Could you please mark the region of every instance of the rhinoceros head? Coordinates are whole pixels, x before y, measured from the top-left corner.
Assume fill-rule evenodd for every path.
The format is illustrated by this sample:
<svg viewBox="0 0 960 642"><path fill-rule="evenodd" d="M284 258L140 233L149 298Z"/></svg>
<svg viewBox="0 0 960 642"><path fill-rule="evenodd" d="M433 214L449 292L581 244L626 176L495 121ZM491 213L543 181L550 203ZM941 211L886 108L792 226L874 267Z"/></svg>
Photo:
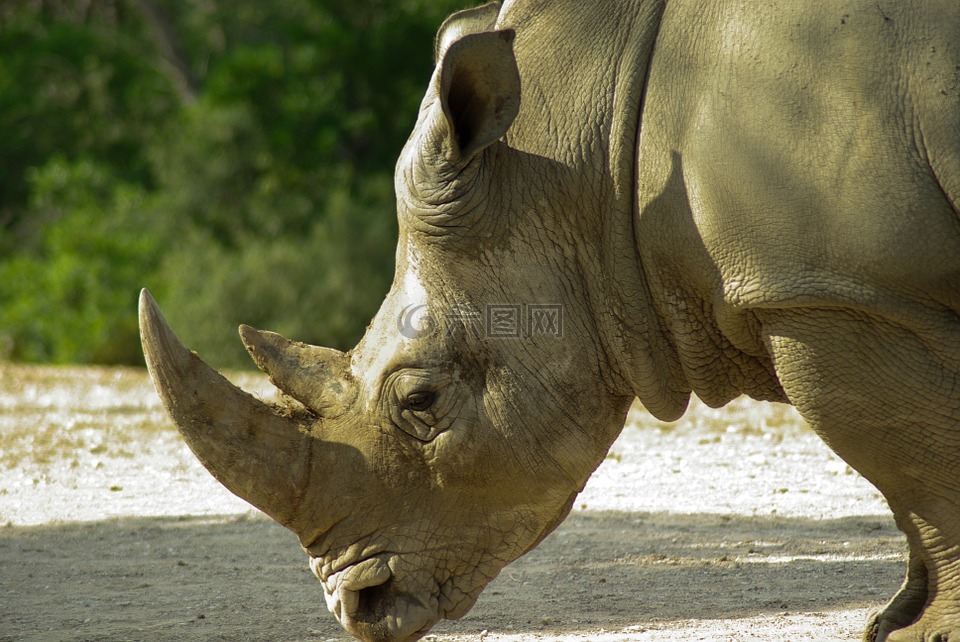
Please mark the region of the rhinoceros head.
<svg viewBox="0 0 960 642"><path fill-rule="evenodd" d="M296 532L325 591L327 606L349 632L364 640L412 640L422 636L438 619L462 616L501 568L534 546L561 521L621 426L630 400L604 386L598 342L560 231L545 226L535 210L552 206L522 185L528 179L502 139L519 109L520 89L511 31L464 33L453 21L438 39L439 62L413 134L396 169L400 234L394 284L359 346L347 353L306 345L243 326L240 335L255 361L290 400L284 407L265 403L237 389L180 344L146 291L141 297L141 330L147 363L169 413L202 463L228 488Z"/></svg>

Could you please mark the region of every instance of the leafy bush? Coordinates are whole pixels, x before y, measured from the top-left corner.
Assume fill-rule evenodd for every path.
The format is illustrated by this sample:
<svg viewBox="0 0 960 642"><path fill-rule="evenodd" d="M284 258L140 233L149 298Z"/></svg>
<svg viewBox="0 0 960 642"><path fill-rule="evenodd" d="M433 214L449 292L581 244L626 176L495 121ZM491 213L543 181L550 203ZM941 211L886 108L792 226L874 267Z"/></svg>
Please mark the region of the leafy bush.
<svg viewBox="0 0 960 642"><path fill-rule="evenodd" d="M29 213L50 222L42 227L37 242L27 251L20 251L0 263L0 347L6 358L26 361L111 363L131 364L143 362L138 349L138 333L135 309L137 287L156 265L162 239L146 210L148 197L142 187L117 181L107 170L87 160L71 164L58 156L31 174L32 201Z"/></svg>
<svg viewBox="0 0 960 642"><path fill-rule="evenodd" d="M381 208L392 194L392 183L386 177L369 180L362 194L339 192L328 198L328 206L306 235L298 236L242 238L236 248L224 247L202 230L180 240L177 248L164 257L160 272L164 276L165 292L164 309L171 324L178 330L181 339L221 366L246 367L251 363L235 331L239 323L274 331L298 340L347 350L355 344L388 289L393 267L396 232L395 218Z"/></svg>
<svg viewBox="0 0 960 642"><path fill-rule="evenodd" d="M353 344L380 303L392 276L396 228L391 175L396 156L415 121L417 108L432 68L432 38L443 17L464 3L447 0L302 0L207 2L101 0L97 2L8 0L0 6L0 202L0 358L50 362L142 363L136 325L136 297L141 286L150 286L183 339L215 363L236 366L249 364L232 329L239 321L279 331L302 340L345 348Z"/></svg>

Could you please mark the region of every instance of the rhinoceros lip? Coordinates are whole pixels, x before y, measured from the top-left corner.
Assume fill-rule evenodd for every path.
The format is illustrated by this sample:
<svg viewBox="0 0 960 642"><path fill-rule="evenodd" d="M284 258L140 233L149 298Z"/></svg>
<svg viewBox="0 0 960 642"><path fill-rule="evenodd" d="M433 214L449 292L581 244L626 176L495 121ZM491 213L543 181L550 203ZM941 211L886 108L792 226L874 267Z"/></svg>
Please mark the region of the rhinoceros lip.
<svg viewBox="0 0 960 642"><path fill-rule="evenodd" d="M385 555L384 560L388 559L389 555L385 552L383 547L372 542L372 538L362 538L357 542L347 547L336 549L319 545L321 538L317 537L312 543L303 545L304 550L309 556L309 565L315 576L325 585L330 578L342 573L350 567L363 563L367 560L378 556Z"/></svg>
<svg viewBox="0 0 960 642"><path fill-rule="evenodd" d="M359 608L360 592L366 589L386 585L391 579L393 574L385 560L380 557L372 557L350 566L335 577L335 590L340 601L343 616L353 618L357 613Z"/></svg>
<svg viewBox="0 0 960 642"><path fill-rule="evenodd" d="M310 557L310 567L323 586L328 609L338 617L351 617L357 612L358 606L359 592L365 589L386 584L393 577L386 556L376 554L363 559L340 563L328 573L324 573L322 568L323 564L322 558Z"/></svg>
<svg viewBox="0 0 960 642"><path fill-rule="evenodd" d="M378 558L379 553L375 553L361 558L347 559L339 560L335 563L328 564L323 557L310 555L309 565L312 571L317 578L326 588L329 584L331 588L335 588L338 580L341 576L352 568L367 563Z"/></svg>
<svg viewBox="0 0 960 642"><path fill-rule="evenodd" d="M324 580L318 572L318 568L322 563L320 558L311 557L311 567L323 584L325 601L328 609L348 632L362 639L380 639L386 632L391 639L411 641L419 639L425 635L442 615L419 598L393 589L394 574L389 564L391 557L390 553L381 553L347 564L337 564L337 571L329 573ZM389 598L387 603L379 606L368 601L376 595ZM368 589L373 592L363 596ZM411 623L416 629L409 630Z"/></svg>

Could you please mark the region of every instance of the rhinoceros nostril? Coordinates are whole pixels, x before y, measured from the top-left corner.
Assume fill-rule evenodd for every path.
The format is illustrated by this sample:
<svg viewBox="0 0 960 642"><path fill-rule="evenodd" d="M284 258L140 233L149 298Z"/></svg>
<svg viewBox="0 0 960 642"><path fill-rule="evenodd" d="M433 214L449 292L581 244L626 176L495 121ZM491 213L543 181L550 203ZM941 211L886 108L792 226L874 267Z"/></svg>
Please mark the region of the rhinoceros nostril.
<svg viewBox="0 0 960 642"><path fill-rule="evenodd" d="M380 621L393 612L397 596L391 590L392 578L382 584L361 589L358 593L357 611L354 619L360 622L374 623Z"/></svg>
<svg viewBox="0 0 960 642"><path fill-rule="evenodd" d="M341 615L359 621L368 621L357 616L365 611L369 608L371 600L366 594L368 590L380 587L391 582L392 574L385 560L381 558L375 557L363 561L345 570L337 580L337 595L341 608ZM333 611L337 613L335 604Z"/></svg>
<svg viewBox="0 0 960 642"><path fill-rule="evenodd" d="M420 600L399 590L399 585L391 576L385 583L360 588L341 594L344 598L344 608L341 622L350 633L366 642L410 642L420 639L438 619L436 608L430 608Z"/></svg>

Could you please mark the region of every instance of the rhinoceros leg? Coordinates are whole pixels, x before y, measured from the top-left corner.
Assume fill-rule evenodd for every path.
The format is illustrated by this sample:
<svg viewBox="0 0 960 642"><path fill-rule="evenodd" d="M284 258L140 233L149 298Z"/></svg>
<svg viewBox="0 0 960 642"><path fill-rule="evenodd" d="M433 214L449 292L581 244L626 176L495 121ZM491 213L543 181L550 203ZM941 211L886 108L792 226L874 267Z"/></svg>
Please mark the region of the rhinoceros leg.
<svg viewBox="0 0 960 642"><path fill-rule="evenodd" d="M884 493L911 548L911 567L905 587L876 621L875 640L941 642L960 639L960 323L954 313L930 307L910 310L896 318L866 311L829 308L798 310L763 310L758 313L776 369L788 397L828 445Z"/></svg>
<svg viewBox="0 0 960 642"><path fill-rule="evenodd" d="M928 598L928 575L921 554L911 546L907 574L903 584L898 592L883 609L873 614L870 618L863 636L863 642L885 642L891 632L901 629L913 623L919 616Z"/></svg>
<svg viewBox="0 0 960 642"><path fill-rule="evenodd" d="M907 626L891 631L887 637L878 637L878 642L944 642L960 640L960 580L957 567L960 563L960 539L956 535L956 529L948 529L923 517L911 514L911 523L904 527L913 549L915 541L921 545L920 556L924 570L919 573L926 576L926 599L917 618ZM932 502L937 512L952 510L955 518L958 507L956 502ZM893 625L893 621L888 619L888 624ZM955 525L955 519L949 521Z"/></svg>

